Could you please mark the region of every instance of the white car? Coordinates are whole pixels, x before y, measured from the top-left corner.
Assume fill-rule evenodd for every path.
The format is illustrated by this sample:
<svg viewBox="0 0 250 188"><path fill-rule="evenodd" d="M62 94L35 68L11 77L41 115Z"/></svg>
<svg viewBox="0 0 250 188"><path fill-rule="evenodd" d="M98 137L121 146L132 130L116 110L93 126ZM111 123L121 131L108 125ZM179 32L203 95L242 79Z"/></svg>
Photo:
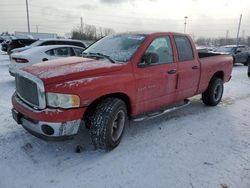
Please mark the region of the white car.
<svg viewBox="0 0 250 188"><path fill-rule="evenodd" d="M41 62L56 59L63 58L71 56L81 56L81 55L84 50L84 48L79 47L75 46L65 45L52 45L48 46L39 46L17 53L13 53L11 56L11 62L9 66L9 72L11 76L15 76L16 71L24 67L32 65Z"/></svg>
<svg viewBox="0 0 250 188"><path fill-rule="evenodd" d="M23 47L19 48L12 49L10 52L10 56L13 53L21 52L29 49L34 47L41 46L58 45L69 45L76 46L84 48L86 48L86 44L82 41L78 40L66 39L40 39L28 46Z"/></svg>

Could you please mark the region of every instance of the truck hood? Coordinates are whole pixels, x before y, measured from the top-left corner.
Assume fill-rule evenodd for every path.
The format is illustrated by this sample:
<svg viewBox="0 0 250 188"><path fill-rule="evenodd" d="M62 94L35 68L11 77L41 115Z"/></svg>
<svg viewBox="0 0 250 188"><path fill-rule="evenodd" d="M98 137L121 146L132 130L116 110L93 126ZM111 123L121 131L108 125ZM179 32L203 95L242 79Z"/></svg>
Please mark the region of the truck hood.
<svg viewBox="0 0 250 188"><path fill-rule="evenodd" d="M125 66L121 64L114 64L112 63L108 60L104 59L98 60L86 58L78 57L70 57L62 59L61 59L44 62L23 68L22 70L34 75L39 78L43 81L45 85L53 83L57 83L61 81L63 81L81 78L95 76L100 75L98 74L108 73L120 70L121 68Z"/></svg>

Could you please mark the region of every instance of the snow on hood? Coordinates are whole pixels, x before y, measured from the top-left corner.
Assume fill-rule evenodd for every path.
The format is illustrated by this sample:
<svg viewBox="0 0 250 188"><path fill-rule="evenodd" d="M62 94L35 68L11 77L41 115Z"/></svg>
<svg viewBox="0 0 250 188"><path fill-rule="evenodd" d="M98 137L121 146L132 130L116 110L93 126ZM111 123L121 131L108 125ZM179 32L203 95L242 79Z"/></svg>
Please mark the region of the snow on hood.
<svg viewBox="0 0 250 188"><path fill-rule="evenodd" d="M61 59L44 62L29 66L22 69L23 70L32 74L36 76L42 80L46 84L48 84L62 81L76 79L78 78L91 77L91 75L95 75L119 70L125 65L119 64L114 64L112 63L108 60L104 59L100 60L96 60L87 58L77 57L70 57L62 59Z"/></svg>

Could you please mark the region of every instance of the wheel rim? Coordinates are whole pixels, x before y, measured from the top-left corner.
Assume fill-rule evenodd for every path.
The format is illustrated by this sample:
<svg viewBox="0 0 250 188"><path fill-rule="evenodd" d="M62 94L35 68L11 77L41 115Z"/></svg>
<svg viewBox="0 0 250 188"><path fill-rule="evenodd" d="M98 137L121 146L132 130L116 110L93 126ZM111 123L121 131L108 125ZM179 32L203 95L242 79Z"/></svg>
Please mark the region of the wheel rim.
<svg viewBox="0 0 250 188"><path fill-rule="evenodd" d="M123 131L123 130L125 123L125 112L121 110L117 112L113 120L111 130L111 137L114 142L116 142L120 137Z"/></svg>
<svg viewBox="0 0 250 188"><path fill-rule="evenodd" d="M217 84L214 90L214 97L215 101L217 101L221 98L222 92L222 87L219 83L218 86Z"/></svg>

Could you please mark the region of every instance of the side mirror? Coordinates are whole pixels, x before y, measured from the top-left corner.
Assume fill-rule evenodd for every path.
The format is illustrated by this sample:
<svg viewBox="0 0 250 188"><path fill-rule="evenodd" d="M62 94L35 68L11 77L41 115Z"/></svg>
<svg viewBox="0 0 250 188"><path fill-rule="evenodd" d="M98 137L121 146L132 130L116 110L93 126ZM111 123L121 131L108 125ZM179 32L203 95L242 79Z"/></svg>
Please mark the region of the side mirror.
<svg viewBox="0 0 250 188"><path fill-rule="evenodd" d="M149 52L145 54L144 57L145 64L148 65L154 64L158 62L159 62L159 57L157 53Z"/></svg>
<svg viewBox="0 0 250 188"><path fill-rule="evenodd" d="M48 61L48 59L47 58L43 58L42 61L45 62L43 61Z"/></svg>

